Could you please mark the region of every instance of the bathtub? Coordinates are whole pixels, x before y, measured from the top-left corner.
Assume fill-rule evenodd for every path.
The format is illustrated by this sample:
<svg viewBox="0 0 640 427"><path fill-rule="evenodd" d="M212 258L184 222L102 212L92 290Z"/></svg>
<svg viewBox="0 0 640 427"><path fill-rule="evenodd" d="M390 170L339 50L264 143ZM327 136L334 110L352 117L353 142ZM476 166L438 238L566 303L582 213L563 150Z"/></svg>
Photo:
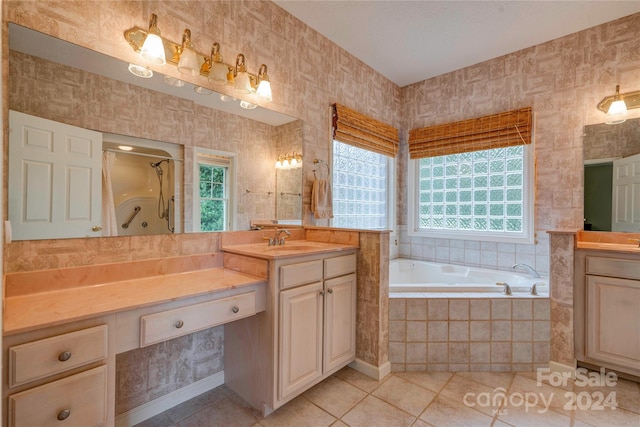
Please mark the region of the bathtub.
<svg viewBox="0 0 640 427"><path fill-rule="evenodd" d="M531 278L525 273L462 266L399 258L389 262L389 298L536 298L547 298L549 294L548 278ZM508 283L511 288L512 295L503 295L504 286L496 283ZM530 295L530 289L535 282L538 295Z"/></svg>

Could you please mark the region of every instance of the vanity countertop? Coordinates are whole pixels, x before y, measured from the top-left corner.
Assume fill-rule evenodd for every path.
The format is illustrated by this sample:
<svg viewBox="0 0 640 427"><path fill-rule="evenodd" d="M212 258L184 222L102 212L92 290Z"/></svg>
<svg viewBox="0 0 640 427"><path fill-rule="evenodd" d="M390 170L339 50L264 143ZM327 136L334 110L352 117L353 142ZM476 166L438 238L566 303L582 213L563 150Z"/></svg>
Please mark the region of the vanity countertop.
<svg viewBox="0 0 640 427"><path fill-rule="evenodd" d="M224 268L209 268L198 270L151 276L92 285L34 293L4 298L3 334L7 335L29 331L39 328L126 310L235 289L263 283L267 284L264 279Z"/></svg>
<svg viewBox="0 0 640 427"><path fill-rule="evenodd" d="M297 257L302 256L357 249L359 245L351 244L343 244L322 242L306 240L291 240L282 245L270 246L266 243L261 243L243 244L223 246L222 250L226 252L249 256L268 260Z"/></svg>
<svg viewBox="0 0 640 427"><path fill-rule="evenodd" d="M579 241L575 244L577 249L586 249L619 252L640 254L640 249L637 244L614 243L602 242Z"/></svg>
<svg viewBox="0 0 640 427"><path fill-rule="evenodd" d="M593 231L583 231L581 230L576 233L576 249L586 249L608 251L616 252L633 253L637 254L640 253L640 248L638 247L640 243L640 233L605 232Z"/></svg>

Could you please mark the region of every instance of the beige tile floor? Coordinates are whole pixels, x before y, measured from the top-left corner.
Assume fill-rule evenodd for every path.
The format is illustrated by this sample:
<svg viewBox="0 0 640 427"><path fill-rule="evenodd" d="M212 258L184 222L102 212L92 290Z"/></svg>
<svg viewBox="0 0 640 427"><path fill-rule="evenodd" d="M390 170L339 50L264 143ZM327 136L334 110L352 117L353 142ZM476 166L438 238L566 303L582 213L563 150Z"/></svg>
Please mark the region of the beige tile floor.
<svg viewBox="0 0 640 427"><path fill-rule="evenodd" d="M350 368L345 368L264 418L224 385L173 408L135 427L259 427L350 426L355 427L436 426L494 426L499 427L518 426L552 427L556 426L577 427L595 426L612 427L623 426L640 427L640 384L618 378L615 386L585 385L569 380L554 387L546 381L539 382L537 373L492 373L396 372L378 382Z"/></svg>

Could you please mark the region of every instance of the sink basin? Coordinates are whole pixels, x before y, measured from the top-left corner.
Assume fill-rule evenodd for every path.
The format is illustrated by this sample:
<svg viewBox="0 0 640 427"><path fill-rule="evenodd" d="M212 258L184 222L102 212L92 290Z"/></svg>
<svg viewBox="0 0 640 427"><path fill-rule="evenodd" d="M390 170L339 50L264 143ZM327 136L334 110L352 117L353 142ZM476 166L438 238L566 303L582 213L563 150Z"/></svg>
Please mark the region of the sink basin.
<svg viewBox="0 0 640 427"><path fill-rule="evenodd" d="M267 248L270 250L278 250L283 251L287 250L292 251L303 251L315 249L318 247L316 246L305 244L283 244L285 245L273 246Z"/></svg>

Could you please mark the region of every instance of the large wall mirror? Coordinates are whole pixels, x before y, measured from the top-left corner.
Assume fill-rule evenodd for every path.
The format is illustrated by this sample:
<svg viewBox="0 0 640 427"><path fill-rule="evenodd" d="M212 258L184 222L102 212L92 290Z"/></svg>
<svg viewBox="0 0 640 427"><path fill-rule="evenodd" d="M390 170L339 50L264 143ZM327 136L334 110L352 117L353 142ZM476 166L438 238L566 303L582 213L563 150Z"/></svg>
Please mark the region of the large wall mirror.
<svg viewBox="0 0 640 427"><path fill-rule="evenodd" d="M616 125L599 124L584 126L584 204L585 230L624 232L640 232L640 118L635 118Z"/></svg>
<svg viewBox="0 0 640 427"><path fill-rule="evenodd" d="M221 96L210 89L156 73L150 78L140 78L128 72L128 63L14 24L9 24L9 120L8 193L7 208L15 239L36 239L159 234L188 232L249 229L252 220L281 221L288 224L302 224L302 171L299 167L282 171L274 167L278 155L294 152L302 155L302 124L299 120L265 108L243 109L237 100ZM52 148L58 145L63 147L59 153Z"/></svg>

